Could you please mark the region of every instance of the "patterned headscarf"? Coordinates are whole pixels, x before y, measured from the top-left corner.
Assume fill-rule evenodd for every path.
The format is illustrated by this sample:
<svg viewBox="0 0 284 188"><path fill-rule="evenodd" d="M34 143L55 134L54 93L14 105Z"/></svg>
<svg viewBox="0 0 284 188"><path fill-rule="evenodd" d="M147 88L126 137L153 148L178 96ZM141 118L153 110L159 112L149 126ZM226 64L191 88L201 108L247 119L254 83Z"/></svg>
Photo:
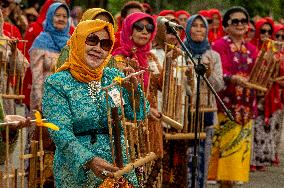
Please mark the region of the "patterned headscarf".
<svg viewBox="0 0 284 188"><path fill-rule="evenodd" d="M57 72L65 70L69 70L74 78L81 82L87 83L93 81L99 81L102 76L104 67L106 66L109 61L111 57L111 52L113 47L110 49L109 54L102 64L98 67L94 69L91 68L86 64L84 56L85 52L85 42L88 35L97 31L104 30L102 29L106 28L109 34L110 38L114 44L114 32L113 25L108 22L103 21L98 19L94 20L80 21L70 39L70 51L68 60L57 70Z"/></svg>
<svg viewBox="0 0 284 188"><path fill-rule="evenodd" d="M198 14L194 14L196 15L193 15L188 19L186 27L186 34L187 38L185 42L184 42L187 48L189 49L193 56L200 55L201 55L207 50L211 47L210 46L208 39L208 24L205 18L202 16ZM197 42L193 41L190 35L190 31L193 23L195 19L197 19L198 18L202 18L200 19L204 22L206 29L206 34L205 39L201 42Z"/></svg>
<svg viewBox="0 0 284 188"><path fill-rule="evenodd" d="M67 12L68 17L69 19L70 14L69 9L66 4L60 3L54 3L49 7L44 24L44 31L40 33L40 34L35 40L30 50L34 48L43 49L48 50L54 52L60 52L62 48L66 45L66 43L70 36L69 35L70 25L68 20L66 27L62 30L57 30L53 25L53 18L57 9L61 7L65 8Z"/></svg>
<svg viewBox="0 0 284 188"><path fill-rule="evenodd" d="M110 12L106 11L105 9L99 8L91 8L89 9L84 12L80 21L92 20L93 19L99 14L101 13L105 13L109 15L112 19L113 24L115 25L115 20Z"/></svg>
<svg viewBox="0 0 284 188"><path fill-rule="evenodd" d="M153 17L147 14L140 12L135 12L137 13L133 13L126 17L123 22L121 34L120 41L121 46L114 51L112 55L123 55L127 57L136 57L138 61L140 67L147 68L148 68L148 66L147 57L150 52L151 48L151 43L155 36L156 32L156 25L154 20ZM136 46L134 42L131 38L133 31L133 27L134 23L144 19L149 19L153 23L155 27L155 31L151 34L150 40L148 42L145 46L141 47ZM146 89L147 87L148 79L149 77L149 73L147 72L145 73L144 74L144 85Z"/></svg>

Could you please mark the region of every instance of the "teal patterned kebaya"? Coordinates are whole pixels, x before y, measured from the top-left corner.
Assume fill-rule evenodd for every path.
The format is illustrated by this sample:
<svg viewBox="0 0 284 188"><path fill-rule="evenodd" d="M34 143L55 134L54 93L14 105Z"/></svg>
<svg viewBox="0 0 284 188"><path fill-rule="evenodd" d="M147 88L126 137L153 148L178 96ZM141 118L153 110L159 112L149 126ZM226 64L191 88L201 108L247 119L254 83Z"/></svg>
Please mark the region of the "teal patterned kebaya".
<svg viewBox="0 0 284 188"><path fill-rule="evenodd" d="M82 187L97 187L103 181L94 175L91 171L85 168L86 163L95 157L100 157L113 164L110 144L110 140L108 132L107 109L106 92L100 88L111 84L116 76L124 77L123 74L116 69L108 67L104 69L103 76L100 83L82 83L73 78L68 70L63 71L53 74L45 81L43 103L43 112L44 116L48 121L57 125L61 129L58 131L49 130L50 135L56 146L54 162L54 171L56 187L60 188L65 187L77 188ZM124 108L126 119L133 119L134 115L129 98L129 93L123 87L122 92L124 103ZM136 113L137 120L143 120L145 116L143 104L144 104L144 96L140 86L138 86L138 92L140 96L140 105ZM137 179L134 173L132 172L125 176L132 184L137 185ZM95 130L97 133L95 139L90 135L79 135L83 132L91 132ZM124 162L126 162L125 147L123 139L123 130L121 136L121 142L124 149ZM108 103L111 107L116 106L110 96ZM149 105L147 101L146 112L149 113ZM114 86L110 91L115 88L119 91L119 86ZM120 107L118 112L121 113Z"/></svg>

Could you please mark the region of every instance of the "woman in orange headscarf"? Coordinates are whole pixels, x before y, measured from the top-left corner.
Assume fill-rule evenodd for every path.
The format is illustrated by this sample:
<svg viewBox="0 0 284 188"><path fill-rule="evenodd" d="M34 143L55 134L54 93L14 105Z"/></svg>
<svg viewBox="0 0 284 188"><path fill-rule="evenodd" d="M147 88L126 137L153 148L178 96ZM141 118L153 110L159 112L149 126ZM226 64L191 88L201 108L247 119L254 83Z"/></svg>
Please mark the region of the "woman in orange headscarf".
<svg viewBox="0 0 284 188"><path fill-rule="evenodd" d="M63 188L92 187L98 187L106 177L113 177L113 174L119 168L112 166L112 150L110 145L107 114L108 110L107 104L113 106L117 105L112 97L106 98L106 92L101 88L111 84L114 78L125 76L121 72L114 68L105 67L109 61L114 42L114 30L112 24L98 19L96 20L89 20L80 22L70 40L70 50L69 57L56 73L47 78L45 85L45 93L43 99L43 112L45 117L60 128L58 132L50 130L50 135L56 146L54 161L54 172L56 187ZM137 121L145 118L144 107L144 95L141 89L137 84L136 79L130 79L130 83L134 85L136 104L140 104L136 110ZM122 92L124 103L125 114L127 119L133 119L134 114L131 103L132 93L127 89L122 88ZM134 173L130 172L124 177L135 186L137 186L137 179ZM115 86L110 90L115 94L120 96L119 87ZM120 135L123 151L125 151L124 136ZM146 114L149 109L149 105L146 105ZM123 109L118 105L119 113ZM124 162L126 162L126 155L123 155Z"/></svg>

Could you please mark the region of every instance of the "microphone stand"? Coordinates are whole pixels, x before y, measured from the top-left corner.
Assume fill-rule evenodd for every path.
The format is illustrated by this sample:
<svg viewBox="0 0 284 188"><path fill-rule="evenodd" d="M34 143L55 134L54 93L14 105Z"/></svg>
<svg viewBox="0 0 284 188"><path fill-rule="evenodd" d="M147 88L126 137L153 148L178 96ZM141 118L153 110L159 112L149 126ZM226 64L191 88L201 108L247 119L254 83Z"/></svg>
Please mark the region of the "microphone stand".
<svg viewBox="0 0 284 188"><path fill-rule="evenodd" d="M198 57L198 63L196 63L191 54L187 48L178 35L178 34L175 28L170 26L168 22L165 23L165 24L170 32L174 34L183 48L187 55L190 59L194 66L194 69L197 75L197 80L196 105L195 110L196 116L194 138L194 155L192 158L193 167L192 170L192 177L191 188L195 188L196 186L196 182L198 163L197 147L198 141L197 136L198 134L197 129L199 121L199 113L200 93L200 83L201 77L212 92L228 116L231 121L234 121L234 118L231 113L220 98L215 90L208 80L204 75L206 72L206 68L201 62L201 57Z"/></svg>

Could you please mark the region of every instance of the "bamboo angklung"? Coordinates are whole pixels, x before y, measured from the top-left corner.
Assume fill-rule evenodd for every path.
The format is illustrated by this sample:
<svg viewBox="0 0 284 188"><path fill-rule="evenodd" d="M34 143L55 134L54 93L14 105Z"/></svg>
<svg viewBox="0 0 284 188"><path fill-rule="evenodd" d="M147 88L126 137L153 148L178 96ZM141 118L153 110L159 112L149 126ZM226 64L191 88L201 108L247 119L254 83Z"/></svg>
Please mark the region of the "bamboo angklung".
<svg viewBox="0 0 284 188"><path fill-rule="evenodd" d="M114 178L117 179L121 178L124 174L128 173L134 169L138 167L142 166L156 159L158 157L153 152L149 152L149 143L147 143L146 149L143 149L145 144L141 144L142 141L147 142L149 141L148 128L147 123L137 121L136 112L136 106L134 88L132 84L131 89L132 90L130 100L131 100L134 117L134 120L131 122L126 122L124 118L124 111L120 116L118 113L118 109L117 107L110 109L108 101L107 103L109 128L109 134L114 135L114 144L111 144L112 149L113 153L113 163L121 169L114 173ZM116 80L108 86L101 88L106 91L107 102L109 98L109 92L113 86L120 86L120 104L119 106L124 110L123 106L122 93L122 82L129 79L133 76L138 76L142 75L145 71L143 70L138 72L130 74L124 78L120 78ZM126 149L126 155L128 160L128 164L124 165L122 156L123 156L122 152L124 152L121 145L121 128L124 129L124 141ZM146 117L146 101L144 98L144 112ZM139 125L140 132L138 130L138 124ZM122 122L122 126L118 126L121 124ZM112 136L109 137L112 139ZM110 142L113 143L113 141Z"/></svg>
<svg viewBox="0 0 284 188"><path fill-rule="evenodd" d="M169 126L175 129L166 129L166 133L164 135L166 140L175 140L194 139L195 119L195 112L194 103L188 104L188 98L185 94L184 81L185 83L185 70L189 66L185 65L184 56L182 55L182 62L180 65L177 59L173 60L173 56L166 56L164 62L164 73L162 101L162 109L161 120ZM200 111L202 113L209 112L213 112L217 111L217 108L211 106L211 101L204 101ZM188 127L188 106L190 106L190 123ZM208 89L201 92L204 95L210 95ZM204 131L204 125L199 125L198 129ZM204 132L202 132L200 138L204 139L206 135ZM168 49L166 45L166 55ZM191 101L194 101L194 98L191 98Z"/></svg>
<svg viewBox="0 0 284 188"><path fill-rule="evenodd" d="M0 96L4 99L17 99L21 101L24 99L24 95L22 95L23 87L23 83L25 68L27 67L28 63L23 54L16 47L17 43L23 43L24 49L25 49L27 40L20 40L1 38L0 40L1 44L0 53L0 69L1 73L0 74L3 80L0 81ZM10 53L8 53L8 43L11 43L11 48L15 51L13 51L10 56Z"/></svg>
<svg viewBox="0 0 284 188"><path fill-rule="evenodd" d="M279 59L277 59L275 55L277 52L276 45L280 45L282 49L284 43L283 42L279 42L269 39L267 39L264 43L258 56L255 64L253 68L249 77L248 83L246 83L248 87L264 92L267 92L272 84L271 81L273 81L272 78L273 73L277 67L278 62L279 64Z"/></svg>

